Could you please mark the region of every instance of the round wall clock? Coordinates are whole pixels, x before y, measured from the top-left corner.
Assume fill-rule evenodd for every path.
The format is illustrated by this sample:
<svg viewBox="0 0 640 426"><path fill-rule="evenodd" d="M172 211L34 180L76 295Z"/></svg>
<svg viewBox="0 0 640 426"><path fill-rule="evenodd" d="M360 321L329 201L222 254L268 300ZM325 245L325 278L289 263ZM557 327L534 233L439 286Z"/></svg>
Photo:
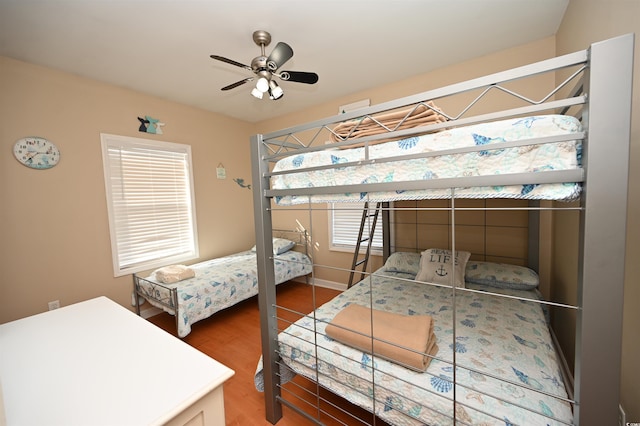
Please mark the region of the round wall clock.
<svg viewBox="0 0 640 426"><path fill-rule="evenodd" d="M19 140L14 144L14 155L18 161L28 167L36 169L47 169L55 166L60 161L60 151L53 143L44 138L38 137L27 137Z"/></svg>

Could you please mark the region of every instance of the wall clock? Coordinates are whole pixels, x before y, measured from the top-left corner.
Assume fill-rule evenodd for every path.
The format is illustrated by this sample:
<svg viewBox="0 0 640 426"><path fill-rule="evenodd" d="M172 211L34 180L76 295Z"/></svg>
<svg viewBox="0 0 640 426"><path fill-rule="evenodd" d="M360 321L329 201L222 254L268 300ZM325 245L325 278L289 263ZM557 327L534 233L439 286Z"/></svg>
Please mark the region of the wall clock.
<svg viewBox="0 0 640 426"><path fill-rule="evenodd" d="M55 166L60 161L60 151L52 142L44 138L38 137L27 137L19 140L14 144L14 155L18 161L28 167L36 169L47 169Z"/></svg>

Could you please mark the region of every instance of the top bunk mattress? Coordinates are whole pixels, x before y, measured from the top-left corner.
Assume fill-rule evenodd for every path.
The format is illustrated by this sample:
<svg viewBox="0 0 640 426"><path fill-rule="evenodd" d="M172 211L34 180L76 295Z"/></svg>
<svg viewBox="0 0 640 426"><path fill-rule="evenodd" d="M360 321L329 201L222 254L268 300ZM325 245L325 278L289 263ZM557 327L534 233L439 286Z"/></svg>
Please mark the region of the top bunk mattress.
<svg viewBox="0 0 640 426"><path fill-rule="evenodd" d="M282 174L274 174L271 178L271 189L301 189L388 182L398 182L399 190L382 192L325 193L313 195L287 195L274 197L276 204L289 205L318 202L384 201L451 198L452 191L448 188L403 191L401 182L454 178L576 169L580 167L581 141L561 138L559 142L547 142L559 136L575 134L582 131L581 123L574 117L562 115L543 115L476 124L369 146L346 149L330 149L289 156L278 161L273 168L273 173L287 171ZM558 183L493 186L468 186L455 189L455 198L502 198L569 201L577 199L580 193L580 183ZM500 143L532 140L532 144L512 147L501 147ZM474 148L471 152L436 154L442 150ZM336 165L359 161L366 163L341 167ZM397 158L397 160L373 162L367 160ZM406 155L429 155L406 159Z"/></svg>

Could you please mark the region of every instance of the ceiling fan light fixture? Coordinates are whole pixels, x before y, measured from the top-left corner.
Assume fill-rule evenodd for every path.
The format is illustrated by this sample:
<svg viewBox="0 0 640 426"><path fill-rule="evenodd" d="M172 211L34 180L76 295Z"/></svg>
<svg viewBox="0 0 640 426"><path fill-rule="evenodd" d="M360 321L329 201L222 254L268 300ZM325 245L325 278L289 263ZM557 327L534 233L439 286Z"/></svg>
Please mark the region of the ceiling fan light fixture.
<svg viewBox="0 0 640 426"><path fill-rule="evenodd" d="M293 50L287 43L279 42L267 57L264 48L269 45L271 41L271 36L268 32L261 30L253 32L253 40L260 48L261 54L253 59L250 66L218 55L210 55L211 58L253 72L256 77L249 77L223 87L221 90L225 91L235 88L251 81L257 78L256 84L251 91L251 95L258 99L262 99L267 92L270 100L275 100L280 99L284 94L283 90L273 79L277 77L284 81L288 81L307 84L315 84L318 80L318 74L309 72L279 70L287 61L293 57Z"/></svg>
<svg viewBox="0 0 640 426"><path fill-rule="evenodd" d="M268 93L269 91L270 98L275 100L279 99L283 96L283 92L282 88L274 81L272 79L269 83L269 88Z"/></svg>
<svg viewBox="0 0 640 426"><path fill-rule="evenodd" d="M257 88L253 88L251 92L251 95L258 99L262 99L263 97L263 92L257 89Z"/></svg>
<svg viewBox="0 0 640 426"><path fill-rule="evenodd" d="M257 82L256 85L256 89L263 93L268 91L269 89L269 81L268 79L264 77L260 77Z"/></svg>

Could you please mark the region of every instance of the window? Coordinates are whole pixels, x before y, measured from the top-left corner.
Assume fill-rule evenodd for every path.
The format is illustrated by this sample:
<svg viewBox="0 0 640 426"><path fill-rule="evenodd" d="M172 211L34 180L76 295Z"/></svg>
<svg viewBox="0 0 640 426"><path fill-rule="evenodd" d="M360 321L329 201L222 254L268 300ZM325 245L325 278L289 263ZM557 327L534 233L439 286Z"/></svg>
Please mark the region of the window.
<svg viewBox="0 0 640 426"><path fill-rule="evenodd" d="M197 236L190 146L186 145L113 135L101 134L102 152L111 239L114 275L120 276L198 257Z"/></svg>
<svg viewBox="0 0 640 426"><path fill-rule="evenodd" d="M333 203L332 207L329 211L330 245L332 250L353 252L357 243L359 231L363 213L364 203L353 203ZM372 253L380 254L383 246L382 239L382 214L379 213L372 245ZM370 216L363 232L363 239L367 236L373 220ZM361 249L366 249L366 242L361 244ZM370 203L371 208L375 207L375 203Z"/></svg>

